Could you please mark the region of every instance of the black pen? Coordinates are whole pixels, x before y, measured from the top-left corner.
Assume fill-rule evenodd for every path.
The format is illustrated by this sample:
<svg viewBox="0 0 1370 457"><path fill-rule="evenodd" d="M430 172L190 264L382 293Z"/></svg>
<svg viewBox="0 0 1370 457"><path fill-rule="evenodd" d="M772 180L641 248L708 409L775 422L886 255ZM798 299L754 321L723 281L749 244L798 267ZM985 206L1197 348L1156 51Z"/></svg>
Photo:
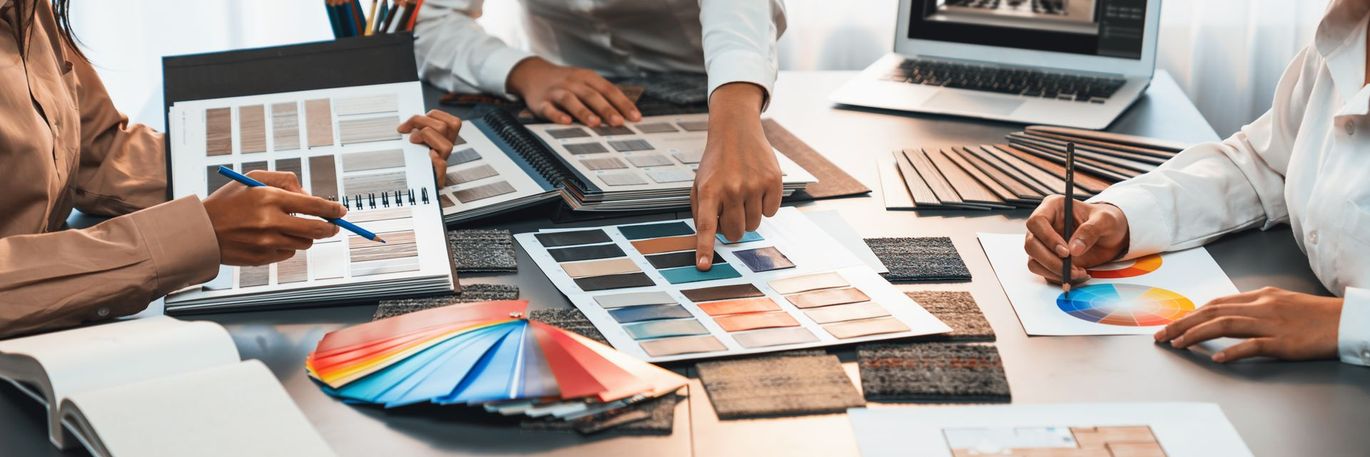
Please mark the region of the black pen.
<svg viewBox="0 0 1370 457"><path fill-rule="evenodd" d="M1071 263L1072 257L1069 252L1075 223L1073 216L1074 177L1073 173L1075 153L1075 146L1074 142L1068 142L1066 146L1064 219L1063 223L1064 229L1064 238L1068 252L1063 260L1062 273L1062 288L1068 297L1071 285Z"/></svg>

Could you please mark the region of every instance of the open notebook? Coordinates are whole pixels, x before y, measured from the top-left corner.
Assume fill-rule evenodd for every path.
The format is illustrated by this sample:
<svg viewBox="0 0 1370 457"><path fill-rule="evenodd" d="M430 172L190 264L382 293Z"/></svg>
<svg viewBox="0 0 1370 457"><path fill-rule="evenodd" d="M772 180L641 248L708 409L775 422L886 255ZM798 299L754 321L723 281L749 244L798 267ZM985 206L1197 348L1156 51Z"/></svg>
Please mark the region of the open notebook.
<svg viewBox="0 0 1370 457"><path fill-rule="evenodd" d="M288 303L348 302L386 297L451 292L457 289L456 275L448 251L431 163L426 146L412 144L395 130L402 120L424 111L420 82L407 82L176 102L169 113L171 187L174 196L198 195L202 198L231 181L215 171L220 164L245 173L256 169L295 172L306 192L345 203L349 210L346 219L382 236L388 243L373 242L344 230L283 262L259 267L223 267L217 279L173 294L166 299L166 312L208 311Z"/></svg>
<svg viewBox="0 0 1370 457"><path fill-rule="evenodd" d="M460 133L462 140L448 160L447 186L438 193L446 222L466 221L561 197L577 211L622 211L679 209L689 207L689 192L706 144L708 114L649 116L621 127L544 124L523 125L503 110L490 110L465 125ZM783 196L788 196L817 179L784 154L775 153L784 177Z"/></svg>
<svg viewBox="0 0 1370 457"><path fill-rule="evenodd" d="M221 326L208 322L186 322L159 316L0 341L0 377L44 405L48 412L50 441L61 450L83 446L94 456L334 456L273 375L258 361L242 361L230 336Z"/></svg>

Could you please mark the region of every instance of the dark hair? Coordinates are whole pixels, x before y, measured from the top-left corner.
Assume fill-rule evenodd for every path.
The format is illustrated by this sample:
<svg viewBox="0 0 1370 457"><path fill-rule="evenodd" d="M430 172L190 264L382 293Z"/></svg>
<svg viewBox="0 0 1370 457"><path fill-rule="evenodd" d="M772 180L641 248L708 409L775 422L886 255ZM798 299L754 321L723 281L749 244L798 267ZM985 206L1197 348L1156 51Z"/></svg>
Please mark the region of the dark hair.
<svg viewBox="0 0 1370 457"><path fill-rule="evenodd" d="M22 50L25 33L36 12L37 1L50 1L59 35L79 58L85 60L86 56L80 49L74 36L70 22L70 0L13 0L12 9L15 15L15 26L16 41L21 44Z"/></svg>

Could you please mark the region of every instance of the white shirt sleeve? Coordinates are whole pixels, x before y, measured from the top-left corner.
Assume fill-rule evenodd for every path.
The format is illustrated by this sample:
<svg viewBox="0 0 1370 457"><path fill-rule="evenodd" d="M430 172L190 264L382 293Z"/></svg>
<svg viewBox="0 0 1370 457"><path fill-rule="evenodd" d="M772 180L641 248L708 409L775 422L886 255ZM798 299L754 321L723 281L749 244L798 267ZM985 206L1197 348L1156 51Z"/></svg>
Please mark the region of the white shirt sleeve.
<svg viewBox="0 0 1370 457"><path fill-rule="evenodd" d="M786 27L785 8L782 0L700 0L700 15L702 44L708 81L708 93L712 94L719 86L734 82L745 82L755 84L763 88L765 92L764 110L768 105L778 70L777 41Z"/></svg>
<svg viewBox="0 0 1370 457"><path fill-rule="evenodd" d="M1344 301L1340 317L1338 336L1339 357L1342 362L1350 364L1363 365L1370 365L1370 290L1361 288L1346 287L1344 297Z"/></svg>
<svg viewBox="0 0 1370 457"><path fill-rule="evenodd" d="M508 96L506 85L508 75L514 66L533 54L509 46L500 39L490 35L474 20L481 15L483 0L425 0L414 27L416 56L420 76L432 84L444 90L460 92L481 92Z"/></svg>
<svg viewBox="0 0 1370 457"><path fill-rule="evenodd" d="M1258 119L1220 143L1205 143L1188 148L1155 170L1111 187L1088 201L1110 203L1120 208L1127 217L1130 231L1130 244L1126 259L1159 252L1199 246L1225 234L1257 226L1267 229L1289 219L1284 196L1284 176L1314 78L1316 52L1310 47L1304 49L1291 63L1278 84L1272 108Z"/></svg>

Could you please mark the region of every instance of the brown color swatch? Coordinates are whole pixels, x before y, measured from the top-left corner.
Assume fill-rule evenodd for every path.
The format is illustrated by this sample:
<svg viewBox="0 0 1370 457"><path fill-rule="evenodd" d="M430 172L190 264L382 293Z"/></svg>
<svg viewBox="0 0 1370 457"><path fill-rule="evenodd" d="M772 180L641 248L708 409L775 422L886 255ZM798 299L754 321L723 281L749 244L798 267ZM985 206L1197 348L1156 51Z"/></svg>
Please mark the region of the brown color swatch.
<svg viewBox="0 0 1370 457"><path fill-rule="evenodd" d="M633 273L641 271L632 260L624 257L610 259L562 263L561 267L570 277L575 278Z"/></svg>
<svg viewBox="0 0 1370 457"><path fill-rule="evenodd" d="M206 195L211 194L221 187L231 182L231 179L218 173L217 170L220 165L210 165L206 167L206 174L207 182ZM226 166L232 168L231 164Z"/></svg>
<svg viewBox="0 0 1370 457"><path fill-rule="evenodd" d="M893 154L896 160L896 164L898 171L910 193L911 198L915 206L919 208L940 206L941 202L932 191L930 186L918 173L906 155L901 151L895 151Z"/></svg>
<svg viewBox="0 0 1370 457"><path fill-rule="evenodd" d="M242 153L257 153L266 151L265 109L262 104L239 107L239 133Z"/></svg>
<svg viewBox="0 0 1370 457"><path fill-rule="evenodd" d="M252 162L246 162L242 163L241 167L241 171L243 174L247 174L253 171L265 171L269 169L269 164L265 161L256 161Z"/></svg>
<svg viewBox="0 0 1370 457"><path fill-rule="evenodd" d="M1065 167L1012 146L999 144L994 147L1032 166L1049 173L1054 178L1053 183L1058 182L1062 184L1053 188L1064 189L1064 183ZM1090 195L1081 195L1077 192L1077 197L1087 197L1101 192L1109 186L1109 182L1077 170L1075 177L1077 188L1085 191Z"/></svg>
<svg viewBox="0 0 1370 457"><path fill-rule="evenodd" d="M683 354L713 352L723 351L727 349L717 338L708 335L673 338L665 338L639 342L640 347L651 357L662 357Z"/></svg>
<svg viewBox="0 0 1370 457"><path fill-rule="evenodd" d="M648 255L668 252L688 250L695 248L696 244L696 237L693 235L686 235L682 236L669 237L632 241L634 248L644 255Z"/></svg>
<svg viewBox="0 0 1370 457"><path fill-rule="evenodd" d="M275 170L281 172L288 172L294 174L297 180L302 180L302 161L298 158L290 158L288 159L277 159L275 162Z"/></svg>
<svg viewBox="0 0 1370 457"><path fill-rule="evenodd" d="M796 194L800 199L819 199L858 195L869 193L870 189L795 136L773 119L762 119L763 132L774 148L802 167L817 179L816 183L808 183L804 189Z"/></svg>
<svg viewBox="0 0 1370 457"><path fill-rule="evenodd" d="M840 274L833 272L822 273L794 276L773 280L768 283L770 287L780 294L793 294L812 290L845 287L850 285Z"/></svg>
<svg viewBox="0 0 1370 457"><path fill-rule="evenodd" d="M342 155L343 172L352 172L396 168L402 168L406 165L403 151L399 149L388 150L370 151L347 153Z"/></svg>
<svg viewBox="0 0 1370 457"><path fill-rule="evenodd" d="M231 108L216 108L206 110L206 152L207 156L227 155L233 153Z"/></svg>
<svg viewBox="0 0 1370 457"><path fill-rule="evenodd" d="M1038 201L1045 197L1046 193L1040 192L1013 175L1008 174L985 159L973 153L969 148L959 147L954 150L964 160L979 171L1005 188L1019 199L1026 201Z"/></svg>
<svg viewBox="0 0 1370 457"><path fill-rule="evenodd" d="M847 288L820 290L785 296L786 300L795 306L801 308L812 308L866 301L871 300L861 289Z"/></svg>
<svg viewBox="0 0 1370 457"><path fill-rule="evenodd" d="M315 196L323 198L335 198L339 196L337 181L337 176L335 160L333 155L309 157L308 161L310 174L310 193Z"/></svg>
<svg viewBox="0 0 1370 457"><path fill-rule="evenodd" d="M847 339L873 335L901 332L909 331L908 327L897 319L890 317L858 320L822 325L824 329L834 336L840 339Z"/></svg>
<svg viewBox="0 0 1370 457"><path fill-rule="evenodd" d="M294 150L299 149L300 145L298 104L294 102L271 104L272 118L272 126L273 150L278 151Z"/></svg>
<svg viewBox="0 0 1370 457"><path fill-rule="evenodd" d="M239 267L239 287L245 287L264 286L269 284L269 278L270 274L269 265L262 265L260 266Z"/></svg>
<svg viewBox="0 0 1370 457"><path fill-rule="evenodd" d="M800 326L796 319L787 312L781 311L765 312L734 314L714 317L715 322L726 331L734 332L766 328L791 327Z"/></svg>
<svg viewBox="0 0 1370 457"><path fill-rule="evenodd" d="M515 188L505 180L495 182L453 192L453 196L459 201L463 203L470 203L475 201L515 192Z"/></svg>
<svg viewBox="0 0 1370 457"><path fill-rule="evenodd" d="M350 259L351 263L413 257L418 255L414 231L399 231L394 232L377 233L377 235L387 242L382 243L366 239L359 236L348 236Z"/></svg>
<svg viewBox="0 0 1370 457"><path fill-rule="evenodd" d="M305 101L306 119L306 130L308 146L312 148L315 147L332 146L334 142L333 123L330 99L316 99Z"/></svg>
<svg viewBox="0 0 1370 457"><path fill-rule="evenodd" d="M965 202L991 205L1005 208L1009 207L1007 200L995 193L985 185L976 179L968 172L940 150L925 150L929 159L937 169L948 181Z"/></svg>
<svg viewBox="0 0 1370 457"><path fill-rule="evenodd" d="M803 312L816 323L823 324L888 316L891 314L883 306L873 302L861 302L817 308L807 309Z"/></svg>
<svg viewBox="0 0 1370 457"><path fill-rule="evenodd" d="M937 169L922 149L910 149L903 152L906 157L923 180L930 188L939 202L943 205L959 205L965 203L951 184Z"/></svg>
<svg viewBox="0 0 1370 457"><path fill-rule="evenodd" d="M761 312L772 311L777 311L781 309L773 300L767 297L753 297L755 298L734 299L700 303L696 303L699 309L712 316L716 316L732 314Z"/></svg>
<svg viewBox="0 0 1370 457"><path fill-rule="evenodd" d="M696 303L710 301L756 297L764 296L764 294L752 284L738 284L685 290L680 291L686 298Z"/></svg>
<svg viewBox="0 0 1370 457"><path fill-rule="evenodd" d="M277 263L277 282L281 284L301 282L308 280L308 256L305 251L297 251L293 257L284 261Z"/></svg>

